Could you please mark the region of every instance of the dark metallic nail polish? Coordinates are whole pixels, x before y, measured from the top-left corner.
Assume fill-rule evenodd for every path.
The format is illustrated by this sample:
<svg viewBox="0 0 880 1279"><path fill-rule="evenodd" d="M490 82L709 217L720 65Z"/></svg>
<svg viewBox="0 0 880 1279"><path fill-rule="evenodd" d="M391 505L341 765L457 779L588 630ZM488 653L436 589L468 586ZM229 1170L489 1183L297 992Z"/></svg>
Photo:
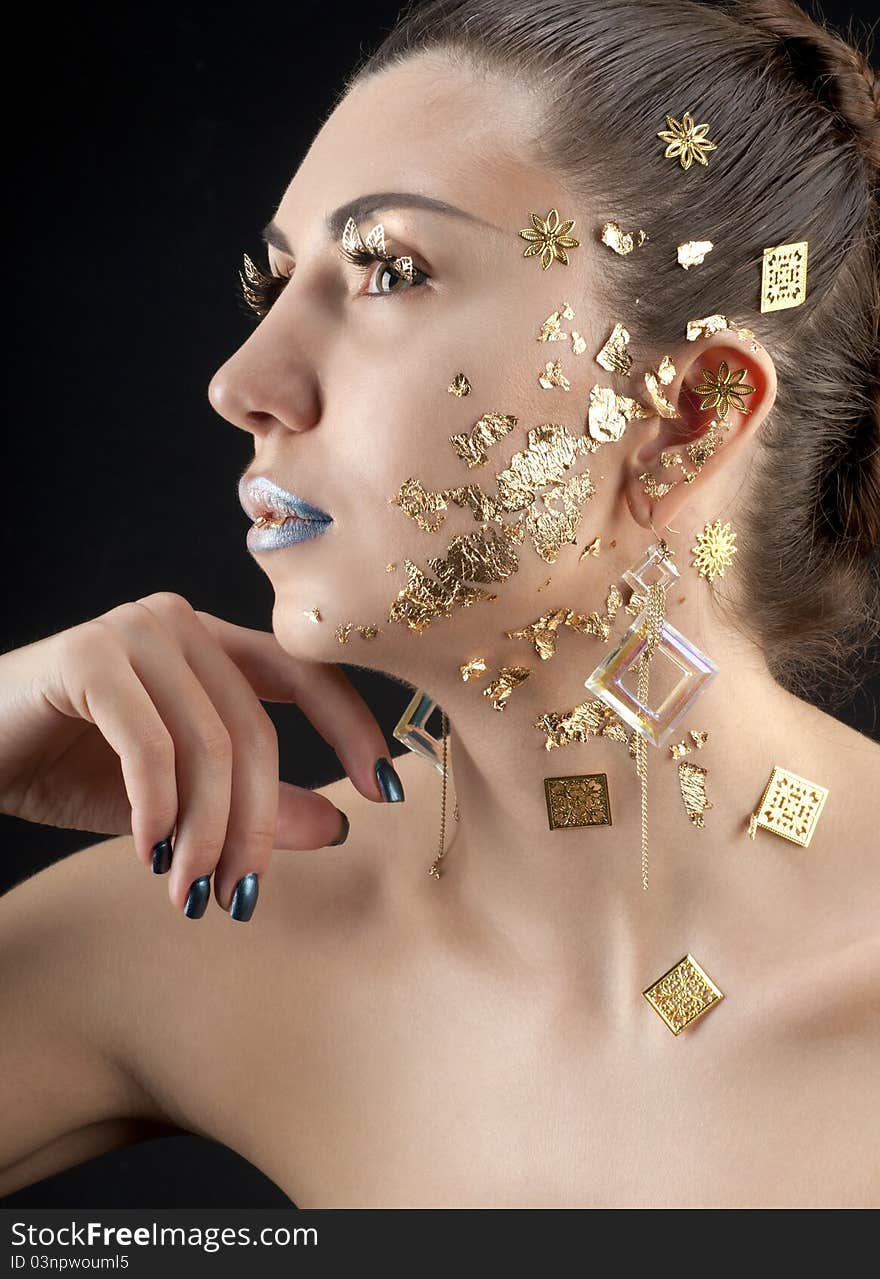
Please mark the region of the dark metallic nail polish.
<svg viewBox="0 0 880 1279"><path fill-rule="evenodd" d="M386 802L399 802L405 799L404 789L400 778L388 758L382 757L375 762L375 773L380 789Z"/></svg>
<svg viewBox="0 0 880 1279"><path fill-rule="evenodd" d="M342 819L342 829L340 835L327 846L337 846L343 844L347 839L350 829L350 822L348 816L342 810L338 810Z"/></svg>
<svg viewBox="0 0 880 1279"><path fill-rule="evenodd" d="M229 912L232 918L241 921L249 921L257 903L259 888L258 875L254 871L242 877L236 885L230 906Z"/></svg>
<svg viewBox="0 0 880 1279"><path fill-rule="evenodd" d="M187 917L195 919L201 918L205 913L210 896L211 879L209 875L204 875L193 881L185 905L184 912Z"/></svg>
<svg viewBox="0 0 880 1279"><path fill-rule="evenodd" d="M168 872L171 866L173 849L170 837L161 841L154 846L152 852L152 869L155 874L163 874Z"/></svg>

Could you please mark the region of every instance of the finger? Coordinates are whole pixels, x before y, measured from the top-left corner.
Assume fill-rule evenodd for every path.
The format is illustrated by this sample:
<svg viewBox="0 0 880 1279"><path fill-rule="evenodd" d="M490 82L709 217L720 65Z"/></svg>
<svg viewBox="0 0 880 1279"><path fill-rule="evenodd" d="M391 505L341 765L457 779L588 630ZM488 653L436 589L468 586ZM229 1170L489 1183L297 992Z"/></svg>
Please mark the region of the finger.
<svg viewBox="0 0 880 1279"><path fill-rule="evenodd" d="M275 727L245 676L199 621L188 603L174 597L142 602L151 611L156 610L161 624L174 627L183 655L207 693L229 733L232 744L231 796L226 834L214 877L215 898L227 910L237 883L247 873L265 874L276 844L279 798L278 743ZM297 788L297 805L285 804L285 846L298 849L321 848L337 838L340 828L339 811L329 799L304 788Z"/></svg>
<svg viewBox="0 0 880 1279"><path fill-rule="evenodd" d="M172 862L168 886L169 899L182 911L194 880L213 874L225 841L231 800L233 750L231 737L213 702L186 660L173 631L168 630L149 609L137 603L127 603L103 615L99 621L115 634L142 683L149 693L174 742L178 810Z"/></svg>
<svg viewBox="0 0 880 1279"><path fill-rule="evenodd" d="M102 630L88 623L65 649L59 665L59 673L70 707L84 720L94 724L119 758L126 793L131 809L131 831L137 855L146 866L151 864L153 847L171 834L177 817L178 799L175 772L175 746L167 726L124 651Z"/></svg>
<svg viewBox="0 0 880 1279"><path fill-rule="evenodd" d="M274 634L239 626L197 609L194 614L242 672L258 697L262 701L295 703L336 753L346 773L361 794L374 801L385 802L375 774L375 763L381 757L392 758L382 729L366 702L340 667L331 663L305 662L294 657L282 648Z"/></svg>

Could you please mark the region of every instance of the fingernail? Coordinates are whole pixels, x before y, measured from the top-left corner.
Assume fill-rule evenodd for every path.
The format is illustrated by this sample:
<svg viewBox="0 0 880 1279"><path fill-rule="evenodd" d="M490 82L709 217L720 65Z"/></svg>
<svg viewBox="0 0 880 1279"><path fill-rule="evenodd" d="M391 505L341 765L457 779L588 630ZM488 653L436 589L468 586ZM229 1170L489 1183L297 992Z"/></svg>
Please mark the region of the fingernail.
<svg viewBox="0 0 880 1279"><path fill-rule="evenodd" d="M350 822L346 813L341 810L337 810L340 814L342 821L342 827L340 835L336 839L331 842L329 846L337 846L343 844L346 840L348 836L350 828Z"/></svg>
<svg viewBox="0 0 880 1279"><path fill-rule="evenodd" d="M389 760L382 756L375 763L375 773L379 786L384 798L387 802L399 802L405 800L404 788L400 779Z"/></svg>
<svg viewBox="0 0 880 1279"><path fill-rule="evenodd" d="M236 885L229 910L230 915L234 919L245 922L250 920L257 903L259 888L258 876L256 872L251 872L241 878Z"/></svg>
<svg viewBox="0 0 880 1279"><path fill-rule="evenodd" d="M184 913L188 918L199 919L204 915L210 896L210 887L211 881L209 875L203 875L192 882L187 898Z"/></svg>
<svg viewBox="0 0 880 1279"><path fill-rule="evenodd" d="M152 869L155 874L163 874L168 872L171 866L173 850L170 837L161 841L154 846L152 852Z"/></svg>

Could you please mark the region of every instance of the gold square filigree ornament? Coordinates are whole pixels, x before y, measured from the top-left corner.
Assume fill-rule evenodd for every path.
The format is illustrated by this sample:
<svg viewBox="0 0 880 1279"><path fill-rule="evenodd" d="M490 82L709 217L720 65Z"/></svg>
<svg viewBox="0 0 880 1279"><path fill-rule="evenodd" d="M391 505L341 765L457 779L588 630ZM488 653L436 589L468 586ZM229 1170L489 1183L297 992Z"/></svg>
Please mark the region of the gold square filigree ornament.
<svg viewBox="0 0 880 1279"><path fill-rule="evenodd" d="M801 305L805 301L806 293L808 240L766 248L763 252L762 267L761 312L769 312Z"/></svg>
<svg viewBox="0 0 880 1279"><path fill-rule="evenodd" d="M642 993L675 1036L724 998L723 994L695 959L688 953L661 977Z"/></svg>
<svg viewBox="0 0 880 1279"><path fill-rule="evenodd" d="M615 649L605 657L585 681L585 686L614 710L632 728L654 746L663 746L679 722L691 709L696 699L718 672L717 665L664 619L659 644L653 658L651 679L657 701L653 704L643 704L638 697L638 669L641 656L648 642L648 613L646 609L637 617ZM681 575L656 542L647 551L642 561L623 573L624 580L635 589L646 593L655 581L662 581L667 587Z"/></svg>
<svg viewBox="0 0 880 1279"><path fill-rule="evenodd" d="M779 766L775 765L756 811L750 815L748 833L753 840L759 827L769 831L803 847L808 847L830 790Z"/></svg>
<svg viewBox="0 0 880 1279"><path fill-rule="evenodd" d="M545 778L544 782L549 826L551 830L565 828L612 824L606 773Z"/></svg>

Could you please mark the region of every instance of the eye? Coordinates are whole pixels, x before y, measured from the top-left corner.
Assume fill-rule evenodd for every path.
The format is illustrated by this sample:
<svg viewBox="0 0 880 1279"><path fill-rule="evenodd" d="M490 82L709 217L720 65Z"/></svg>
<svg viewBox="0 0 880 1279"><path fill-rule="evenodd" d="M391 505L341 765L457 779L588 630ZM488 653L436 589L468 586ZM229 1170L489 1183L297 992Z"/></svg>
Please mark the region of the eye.
<svg viewBox="0 0 880 1279"><path fill-rule="evenodd" d="M339 245L340 256L357 267L362 274L368 275L377 263L382 269L374 273L373 279L380 279L387 275L394 283L402 285L402 288L392 288L387 291L380 289L376 291L363 290L365 296L388 296L392 293L410 292L413 288L423 287L428 278L426 273L413 265L413 280L409 279L392 265L399 255L393 254L382 254L371 246L352 248Z"/></svg>

